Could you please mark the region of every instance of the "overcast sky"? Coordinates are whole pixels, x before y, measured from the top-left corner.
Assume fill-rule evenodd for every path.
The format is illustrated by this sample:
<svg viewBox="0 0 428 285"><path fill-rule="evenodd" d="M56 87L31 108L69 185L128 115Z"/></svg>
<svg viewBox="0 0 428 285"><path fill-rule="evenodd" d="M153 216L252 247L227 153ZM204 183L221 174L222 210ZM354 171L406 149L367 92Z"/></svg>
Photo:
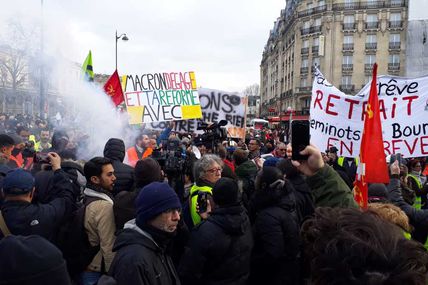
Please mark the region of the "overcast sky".
<svg viewBox="0 0 428 285"><path fill-rule="evenodd" d="M242 91L246 86L259 82L259 67L264 46L274 22L280 14L280 10L285 7L285 0L122 0L118 1L94 0L90 1L78 0L44 0L44 14L46 51L52 55L58 54L82 64L90 48L92 50L94 72L111 74L115 67L115 31L126 33L129 38L128 42L118 41L118 69L120 74L140 74L153 72L186 71L196 71L196 79L199 86L230 91ZM40 0L0 0L1 5L0 18L3 29L3 22L12 17L26 21L33 18L39 18L41 14Z"/></svg>

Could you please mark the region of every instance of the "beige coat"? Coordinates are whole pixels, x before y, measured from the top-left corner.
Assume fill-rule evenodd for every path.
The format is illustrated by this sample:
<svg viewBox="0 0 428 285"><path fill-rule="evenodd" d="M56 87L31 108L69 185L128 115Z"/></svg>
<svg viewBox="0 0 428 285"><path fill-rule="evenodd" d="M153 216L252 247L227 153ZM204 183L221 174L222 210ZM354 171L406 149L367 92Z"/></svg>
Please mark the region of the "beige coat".
<svg viewBox="0 0 428 285"><path fill-rule="evenodd" d="M92 271L101 272L102 268L101 263L104 256L105 270L108 271L114 257L112 250L115 240L115 233L116 229L113 210L113 201L105 194L87 188L84 193L88 196L94 197L94 196L102 198L104 200L98 200L91 203L86 208L84 225L87 233L89 241L92 246L100 245L100 250L94 258L88 267L88 270Z"/></svg>

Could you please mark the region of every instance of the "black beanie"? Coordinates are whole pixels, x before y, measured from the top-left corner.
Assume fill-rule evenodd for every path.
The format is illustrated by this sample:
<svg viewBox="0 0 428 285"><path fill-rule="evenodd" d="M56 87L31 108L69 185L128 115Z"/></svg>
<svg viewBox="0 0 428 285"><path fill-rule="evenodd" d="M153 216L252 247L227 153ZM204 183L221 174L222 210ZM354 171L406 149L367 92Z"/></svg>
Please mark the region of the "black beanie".
<svg viewBox="0 0 428 285"><path fill-rule="evenodd" d="M369 184L368 189L368 199L370 203L379 202L386 202L388 201L387 196L388 198L387 192L388 194L385 184L379 183L372 183L374 184Z"/></svg>
<svg viewBox="0 0 428 285"><path fill-rule="evenodd" d="M32 285L36 284L51 285L71 285L65 262L59 249L45 239L37 235L27 236L15 236L11 235L4 238L0 241L0 284L17 285Z"/></svg>
<svg viewBox="0 0 428 285"><path fill-rule="evenodd" d="M235 204L238 202L238 196L239 190L238 185L236 181L230 178L222 177L215 184L212 190L213 199L216 204L220 206L227 206Z"/></svg>
<svg viewBox="0 0 428 285"><path fill-rule="evenodd" d="M135 174L136 188L142 188L149 184L153 182L157 182L162 181L162 177L161 168L158 162L155 160L151 158L145 158L143 159L138 161L135 166L134 172Z"/></svg>

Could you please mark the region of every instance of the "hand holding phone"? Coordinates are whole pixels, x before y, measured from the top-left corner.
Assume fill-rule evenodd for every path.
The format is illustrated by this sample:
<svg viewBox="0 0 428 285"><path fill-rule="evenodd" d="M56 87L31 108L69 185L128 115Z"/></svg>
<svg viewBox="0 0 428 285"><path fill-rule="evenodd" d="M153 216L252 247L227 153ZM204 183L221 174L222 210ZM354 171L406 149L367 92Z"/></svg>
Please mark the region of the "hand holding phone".
<svg viewBox="0 0 428 285"><path fill-rule="evenodd" d="M207 199L208 201L208 193L206 192L199 192L198 195L197 199L198 211L200 213L205 213L207 210L208 204Z"/></svg>
<svg viewBox="0 0 428 285"><path fill-rule="evenodd" d="M301 155L300 152L308 146L310 142L309 121L305 120L294 120L291 124L291 136L292 156L292 160L308 160L308 155Z"/></svg>

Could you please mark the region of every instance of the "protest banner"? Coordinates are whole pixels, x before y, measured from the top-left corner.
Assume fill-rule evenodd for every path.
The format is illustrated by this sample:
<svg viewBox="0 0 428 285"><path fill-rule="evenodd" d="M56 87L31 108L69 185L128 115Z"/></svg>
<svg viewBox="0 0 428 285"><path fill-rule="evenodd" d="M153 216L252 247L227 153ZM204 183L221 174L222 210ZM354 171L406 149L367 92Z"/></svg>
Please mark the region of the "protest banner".
<svg viewBox="0 0 428 285"><path fill-rule="evenodd" d="M391 76L379 76L377 84L385 154L401 153L405 157L419 157L428 155L428 77L410 78ZM364 118L370 110L366 110L370 87L370 82L362 88L356 96L346 95L327 81L321 72L317 70L313 84L310 112L311 142L323 151L332 146L337 147L339 156L352 157L358 157L360 149Z"/></svg>
<svg viewBox="0 0 428 285"><path fill-rule="evenodd" d="M194 72L165 72L163 73L151 73L140 75L127 75L124 84L124 98L127 109L130 124L136 124L200 118L202 115Z"/></svg>
<svg viewBox="0 0 428 285"><path fill-rule="evenodd" d="M174 130L175 131L183 133L202 133L202 130L197 130L198 126L202 122L218 122L221 120L226 120L229 122L226 126L229 137L241 138L245 138L245 122L246 102L247 98L242 94L234 92L227 92L219 90L203 88L200 88L198 91L201 109L202 109L202 117L198 120L184 120L176 122ZM154 129L163 129L167 125L164 123L152 123L147 127Z"/></svg>

